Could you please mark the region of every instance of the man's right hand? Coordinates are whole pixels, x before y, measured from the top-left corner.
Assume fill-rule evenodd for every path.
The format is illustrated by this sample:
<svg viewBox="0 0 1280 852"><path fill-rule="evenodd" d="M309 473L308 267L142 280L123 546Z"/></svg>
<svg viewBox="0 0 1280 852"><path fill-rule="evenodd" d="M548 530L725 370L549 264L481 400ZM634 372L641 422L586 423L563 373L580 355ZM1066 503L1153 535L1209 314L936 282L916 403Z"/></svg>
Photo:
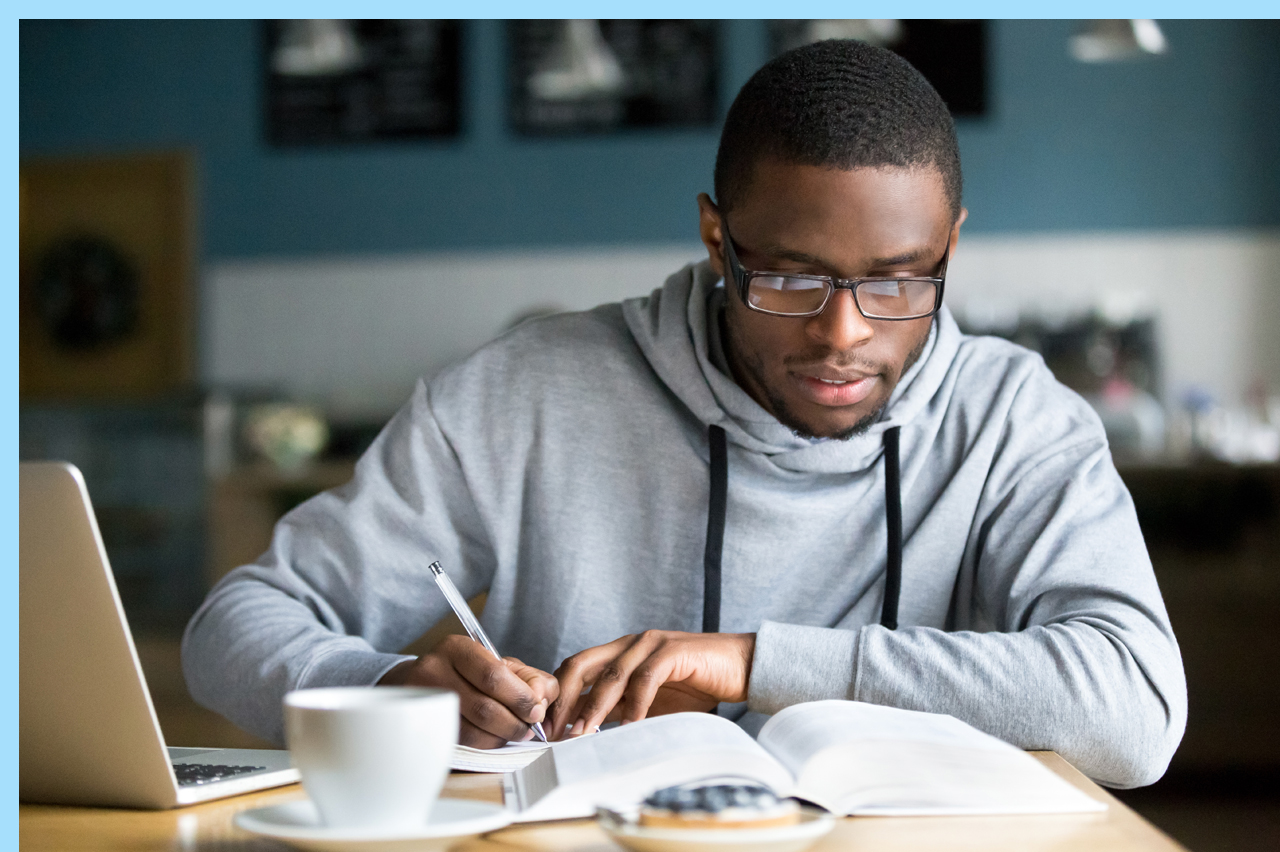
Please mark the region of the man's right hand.
<svg viewBox="0 0 1280 852"><path fill-rule="evenodd" d="M532 735L531 724L544 721L547 709L559 694L559 684L552 675L527 665L511 656L498 661L482 645L463 635L450 635L435 650L414 660L407 660L391 669L378 681L378 685L402 685L439 687L453 690L459 695L461 713L459 739L461 744L479 748L497 748L511 741L522 741Z"/></svg>

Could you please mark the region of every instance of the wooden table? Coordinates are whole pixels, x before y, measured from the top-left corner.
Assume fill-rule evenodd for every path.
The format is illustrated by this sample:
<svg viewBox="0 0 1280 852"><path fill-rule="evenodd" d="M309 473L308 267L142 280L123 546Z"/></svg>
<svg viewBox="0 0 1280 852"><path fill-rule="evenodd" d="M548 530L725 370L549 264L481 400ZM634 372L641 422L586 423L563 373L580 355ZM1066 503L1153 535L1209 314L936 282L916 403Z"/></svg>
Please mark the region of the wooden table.
<svg viewBox="0 0 1280 852"><path fill-rule="evenodd" d="M1146 850L1173 852L1184 849L1054 754L1045 752L1032 754L1056 773L1110 808L1101 814L995 817L857 818L840 819L832 833L813 848L813 852L923 850L934 852L953 850L1028 852ZM170 811L154 812L34 805L19 807L20 847L25 852L77 850L139 850L245 852L279 852L286 847L235 828L232 817L240 811L300 798L305 794L297 784L291 786ZM458 852L510 852L514 849L563 852L607 852L618 849L592 821L577 821L513 826L457 848ZM455 774L447 782L445 795L501 802L500 776Z"/></svg>

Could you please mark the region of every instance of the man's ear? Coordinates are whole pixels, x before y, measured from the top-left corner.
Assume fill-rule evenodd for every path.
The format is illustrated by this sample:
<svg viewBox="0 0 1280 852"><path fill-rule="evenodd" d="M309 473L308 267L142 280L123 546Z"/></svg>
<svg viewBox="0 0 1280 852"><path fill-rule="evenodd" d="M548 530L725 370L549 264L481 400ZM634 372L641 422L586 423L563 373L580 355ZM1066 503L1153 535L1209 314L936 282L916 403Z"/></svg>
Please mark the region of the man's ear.
<svg viewBox="0 0 1280 852"><path fill-rule="evenodd" d="M701 239L708 252L710 264L713 270L723 278L725 278L723 233L720 212L708 194L700 193L697 198L699 209L699 227Z"/></svg>
<svg viewBox="0 0 1280 852"><path fill-rule="evenodd" d="M968 214L967 208L962 207L958 216L950 232L948 254L954 253L958 240L959 232L962 224L966 221Z"/></svg>

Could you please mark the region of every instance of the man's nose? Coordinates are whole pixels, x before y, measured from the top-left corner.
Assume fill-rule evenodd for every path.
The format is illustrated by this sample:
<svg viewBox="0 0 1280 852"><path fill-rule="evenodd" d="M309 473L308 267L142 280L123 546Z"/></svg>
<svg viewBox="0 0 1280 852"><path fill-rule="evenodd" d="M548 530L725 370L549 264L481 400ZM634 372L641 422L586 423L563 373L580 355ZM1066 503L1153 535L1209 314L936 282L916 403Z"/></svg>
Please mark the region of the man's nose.
<svg viewBox="0 0 1280 852"><path fill-rule="evenodd" d="M806 330L810 337L836 351L845 351L855 348L873 337L874 329L858 309L852 292L848 290L837 290L831 297L822 313L808 321Z"/></svg>

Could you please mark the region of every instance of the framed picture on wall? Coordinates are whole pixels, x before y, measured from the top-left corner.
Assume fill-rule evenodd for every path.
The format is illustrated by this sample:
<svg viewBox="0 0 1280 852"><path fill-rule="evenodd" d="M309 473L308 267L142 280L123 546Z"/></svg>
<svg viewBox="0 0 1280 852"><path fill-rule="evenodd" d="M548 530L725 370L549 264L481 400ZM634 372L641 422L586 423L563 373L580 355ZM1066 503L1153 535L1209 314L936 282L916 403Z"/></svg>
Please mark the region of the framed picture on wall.
<svg viewBox="0 0 1280 852"><path fill-rule="evenodd" d="M191 157L181 153L85 158L30 159L20 163L19 311L20 393L23 400L104 400L153 398L181 390L191 382L193 365L192 280L194 225Z"/></svg>
<svg viewBox="0 0 1280 852"><path fill-rule="evenodd" d="M521 135L555 135L611 132L635 128L697 127L714 125L718 116L717 102L718 30L716 21L676 20L532 20L507 23L509 108L510 124Z"/></svg>
<svg viewBox="0 0 1280 852"><path fill-rule="evenodd" d="M459 133L461 121L461 23L454 20L325 20L273 20L263 23L267 137L271 144L282 147L402 139L452 137Z"/></svg>

